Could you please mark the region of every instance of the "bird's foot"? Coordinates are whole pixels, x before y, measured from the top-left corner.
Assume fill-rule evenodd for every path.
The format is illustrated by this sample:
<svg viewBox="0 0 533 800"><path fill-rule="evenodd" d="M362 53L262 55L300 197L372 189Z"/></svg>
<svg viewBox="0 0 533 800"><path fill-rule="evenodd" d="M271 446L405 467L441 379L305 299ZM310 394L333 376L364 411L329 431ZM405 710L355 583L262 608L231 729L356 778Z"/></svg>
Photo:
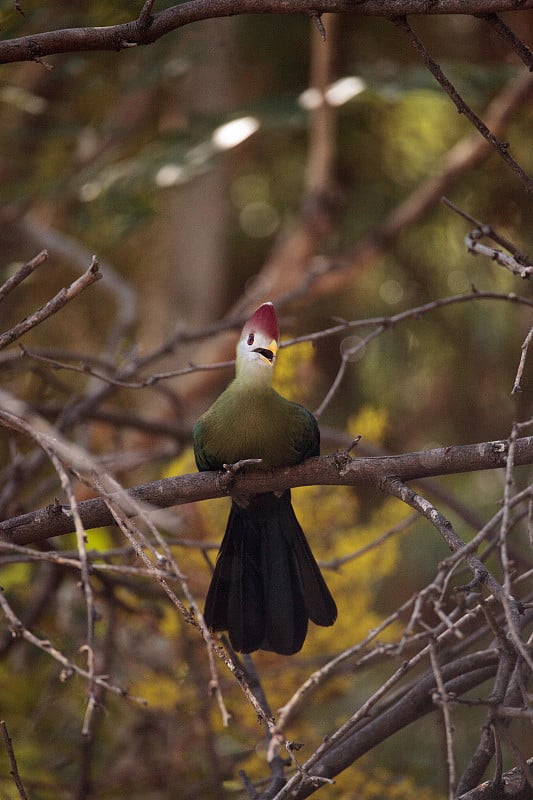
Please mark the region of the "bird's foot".
<svg viewBox="0 0 533 800"><path fill-rule="evenodd" d="M262 463L262 459L258 458L256 459L243 459L239 461L232 464L223 464L223 469L228 472L234 475L243 470L247 466L257 466Z"/></svg>
<svg viewBox="0 0 533 800"><path fill-rule="evenodd" d="M243 459L232 464L223 464L223 470L219 474L219 484L222 491L226 494L230 494L235 480L235 476L247 466L257 466L262 463L262 459Z"/></svg>

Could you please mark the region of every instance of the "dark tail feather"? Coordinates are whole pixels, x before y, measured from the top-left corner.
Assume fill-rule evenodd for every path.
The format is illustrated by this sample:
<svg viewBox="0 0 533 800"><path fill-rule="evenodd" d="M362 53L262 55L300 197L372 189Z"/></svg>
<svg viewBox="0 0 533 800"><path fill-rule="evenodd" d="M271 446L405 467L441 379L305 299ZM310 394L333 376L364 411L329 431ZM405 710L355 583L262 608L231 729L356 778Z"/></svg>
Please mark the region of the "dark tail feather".
<svg viewBox="0 0 533 800"><path fill-rule="evenodd" d="M304 590L304 598L309 619L319 626L331 626L337 618L337 607L318 566L302 529L295 515L290 499L290 492L286 492L280 500L286 499L284 506L284 512L292 522L286 526L286 530L290 532L293 539L291 543L294 549Z"/></svg>
<svg viewBox="0 0 533 800"><path fill-rule="evenodd" d="M264 602L261 590L261 561L259 541L253 527L247 519L247 510L232 502L229 518L206 599L204 615L207 626L214 631L229 631L232 647L241 652L250 652L259 648L264 635Z"/></svg>
<svg viewBox="0 0 533 800"><path fill-rule="evenodd" d="M336 618L337 609L292 508L289 490L279 497L269 493L251 497L249 507L243 508L233 502L225 533L207 596L204 614L207 625L214 631L227 630L233 647L241 653L262 649L284 654L291 654L300 651L306 636L309 619L320 625L332 625Z"/></svg>

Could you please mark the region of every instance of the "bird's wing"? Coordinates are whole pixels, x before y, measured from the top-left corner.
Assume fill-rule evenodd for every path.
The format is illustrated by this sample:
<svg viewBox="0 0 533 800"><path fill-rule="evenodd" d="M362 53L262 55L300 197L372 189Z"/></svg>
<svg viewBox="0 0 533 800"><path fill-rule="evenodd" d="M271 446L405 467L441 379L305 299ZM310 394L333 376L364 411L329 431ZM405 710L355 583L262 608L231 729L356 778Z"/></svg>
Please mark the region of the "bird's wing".
<svg viewBox="0 0 533 800"><path fill-rule="evenodd" d="M299 412L299 424L295 430L291 443L293 448L300 456L298 460L302 461L307 458L320 455L320 433L317 421L313 414L304 407L298 404L294 403Z"/></svg>
<svg viewBox="0 0 533 800"><path fill-rule="evenodd" d="M193 445L196 464L199 471L219 470L222 466L217 460L210 456L209 451L206 445L206 434L205 425L201 417L193 427Z"/></svg>

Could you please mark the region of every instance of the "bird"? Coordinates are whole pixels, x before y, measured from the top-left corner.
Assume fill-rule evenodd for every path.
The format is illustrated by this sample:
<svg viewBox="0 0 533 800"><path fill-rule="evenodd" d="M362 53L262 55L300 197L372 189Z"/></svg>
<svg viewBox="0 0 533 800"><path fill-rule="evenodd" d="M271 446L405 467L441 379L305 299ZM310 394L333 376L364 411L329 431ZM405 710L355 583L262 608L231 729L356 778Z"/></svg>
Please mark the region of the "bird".
<svg viewBox="0 0 533 800"><path fill-rule="evenodd" d="M261 650L289 656L300 651L307 635L309 620L320 626L331 626L337 618L337 608L292 507L290 489L280 492L259 493L248 498L233 497L227 524L206 597L204 612L205 623L212 632L227 631L232 648L237 652L246 654ZM194 451L197 468L201 471L225 469L243 460L260 458L259 469L266 470L297 464L310 457L320 455L320 434L318 424L312 413L304 407L283 397L272 386L273 371L279 347L279 327L273 303L262 303L244 325L237 345L235 378L196 423L193 430Z"/></svg>

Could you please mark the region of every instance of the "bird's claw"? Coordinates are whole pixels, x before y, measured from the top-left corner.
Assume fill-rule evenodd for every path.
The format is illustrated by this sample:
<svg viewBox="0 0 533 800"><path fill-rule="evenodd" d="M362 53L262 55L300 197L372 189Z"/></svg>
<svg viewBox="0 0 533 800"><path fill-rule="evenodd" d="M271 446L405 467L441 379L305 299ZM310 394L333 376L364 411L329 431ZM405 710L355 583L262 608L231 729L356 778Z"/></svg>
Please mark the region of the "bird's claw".
<svg viewBox="0 0 533 800"><path fill-rule="evenodd" d="M236 475L248 466L257 466L262 463L262 459L243 459L231 464L223 464L223 468L219 475L219 484L222 490L226 494L230 494Z"/></svg>
<svg viewBox="0 0 533 800"><path fill-rule="evenodd" d="M244 467L249 466L256 466L262 464L262 459L259 458L255 459L243 459L236 462L232 464L223 464L223 469L228 473L234 475L241 471Z"/></svg>

